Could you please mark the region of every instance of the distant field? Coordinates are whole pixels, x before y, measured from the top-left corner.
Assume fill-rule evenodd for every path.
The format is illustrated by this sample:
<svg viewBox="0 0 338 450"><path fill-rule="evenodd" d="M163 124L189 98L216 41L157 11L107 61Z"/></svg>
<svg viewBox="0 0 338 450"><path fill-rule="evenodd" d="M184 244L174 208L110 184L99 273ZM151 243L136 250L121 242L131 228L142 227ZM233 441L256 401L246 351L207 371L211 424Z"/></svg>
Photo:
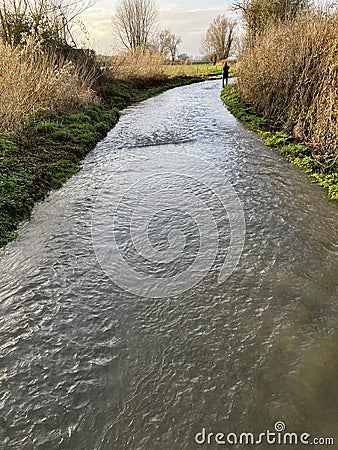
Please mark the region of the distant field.
<svg viewBox="0 0 338 450"><path fill-rule="evenodd" d="M211 74L220 74L222 69L221 66L217 66L205 64L189 64L185 65L167 65L163 66L163 73L170 76L197 76Z"/></svg>

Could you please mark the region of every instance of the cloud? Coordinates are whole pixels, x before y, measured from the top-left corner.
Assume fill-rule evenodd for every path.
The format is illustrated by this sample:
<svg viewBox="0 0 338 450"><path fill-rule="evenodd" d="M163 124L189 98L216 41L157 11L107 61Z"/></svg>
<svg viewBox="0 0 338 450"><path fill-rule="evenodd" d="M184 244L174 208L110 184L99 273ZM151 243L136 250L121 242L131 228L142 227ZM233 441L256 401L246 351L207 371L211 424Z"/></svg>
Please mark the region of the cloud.
<svg viewBox="0 0 338 450"><path fill-rule="evenodd" d="M168 27L178 33L185 34L194 31L205 33L211 20L219 14L224 14L225 10L224 6L220 7L216 7L200 9L166 9L160 10L160 21L162 27Z"/></svg>
<svg viewBox="0 0 338 450"><path fill-rule="evenodd" d="M112 23L113 13L111 10L101 9L94 9L82 14L79 18L84 24L88 32L89 38L89 42L90 46L100 53L109 53L112 48L114 43L113 34L113 28Z"/></svg>
<svg viewBox="0 0 338 450"><path fill-rule="evenodd" d="M200 47L201 40L207 29L210 23L217 15L226 13L226 6L222 5L217 5L210 7L203 7L206 1L194 2L184 1L185 8L182 7L182 2L178 3L172 2L159 9L159 28L162 29L168 28L178 35L182 37L182 43L179 51L193 55L198 55ZM96 50L102 53L109 53L115 47L114 42L112 21L114 9L102 7L89 10L80 17L87 29L90 37L90 44ZM193 2L195 6L192 6Z"/></svg>
<svg viewBox="0 0 338 450"><path fill-rule="evenodd" d="M206 8L185 9L179 8L168 8L160 10L160 23L162 28L168 28L177 34L181 36L183 41L181 46L180 51L192 55L198 55L200 52L201 39L205 34L210 22L219 14L225 13L225 8L223 5Z"/></svg>

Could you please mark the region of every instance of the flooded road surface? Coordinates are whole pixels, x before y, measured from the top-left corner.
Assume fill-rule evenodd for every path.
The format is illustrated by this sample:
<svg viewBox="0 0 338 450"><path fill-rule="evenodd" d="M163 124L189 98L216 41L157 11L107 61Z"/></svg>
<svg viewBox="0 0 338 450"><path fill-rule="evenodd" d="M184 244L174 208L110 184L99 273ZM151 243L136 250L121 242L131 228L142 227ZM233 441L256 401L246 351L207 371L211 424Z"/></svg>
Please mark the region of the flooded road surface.
<svg viewBox="0 0 338 450"><path fill-rule="evenodd" d="M325 191L310 182L304 174L262 143L256 135L245 130L227 111L219 99L220 87L218 80L174 89L126 110L119 123L85 160L84 168L61 189L35 208L33 221L22 226L20 238L1 251L0 396L0 449L41 449L174 450L204 448L248 448L243 444L203 444L203 433L259 433L285 425L286 431L335 438L338 446L338 387L337 244L338 204L327 201ZM244 244L242 255L231 275L220 283L219 273L244 216L246 225L236 238ZM221 202L222 178L231 184L238 196L234 223ZM189 269L203 248L209 260L195 271ZM132 240L129 223L139 205L149 221L138 215ZM105 220L112 212L112 205L116 205L115 238ZM201 161L184 169L191 173L181 174L182 155L188 161ZM146 282L139 293L134 273L141 273ZM151 280L156 281L161 292L151 288ZM140 232L148 225L148 238ZM280 448L306 448L292 444ZM204 233L203 243L199 242L199 232ZM264 442L259 448L274 448ZM180 272L187 274L182 278L174 278ZM168 205L161 210L161 198ZM215 169L203 170L205 163ZM125 272L120 258L127 262Z"/></svg>

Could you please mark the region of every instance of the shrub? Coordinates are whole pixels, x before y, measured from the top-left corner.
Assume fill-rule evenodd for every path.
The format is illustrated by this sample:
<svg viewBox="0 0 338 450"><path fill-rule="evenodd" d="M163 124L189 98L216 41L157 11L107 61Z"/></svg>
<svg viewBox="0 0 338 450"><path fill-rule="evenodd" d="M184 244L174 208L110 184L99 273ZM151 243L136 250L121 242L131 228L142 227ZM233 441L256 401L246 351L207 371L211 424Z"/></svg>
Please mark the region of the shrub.
<svg viewBox="0 0 338 450"><path fill-rule="evenodd" d="M318 160L324 165L337 163L338 121L337 109L338 99L338 13L333 14L317 11L313 11L298 15L294 20L278 24L267 30L253 46L249 46L245 51L238 67L238 89L242 98L253 104L258 114L266 118L272 118L295 137L316 150Z"/></svg>

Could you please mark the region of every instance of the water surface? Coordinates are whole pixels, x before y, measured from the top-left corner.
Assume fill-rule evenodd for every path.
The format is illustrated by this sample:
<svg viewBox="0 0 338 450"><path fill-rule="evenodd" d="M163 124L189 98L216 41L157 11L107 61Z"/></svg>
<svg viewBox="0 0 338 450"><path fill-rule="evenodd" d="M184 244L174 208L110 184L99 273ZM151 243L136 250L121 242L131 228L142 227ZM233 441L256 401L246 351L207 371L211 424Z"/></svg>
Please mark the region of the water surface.
<svg viewBox="0 0 338 450"><path fill-rule="evenodd" d="M263 432L282 419L288 430L338 438L337 228L338 204L328 201L323 190L310 182L306 175L261 143L260 138L244 129L227 111L219 99L220 89L218 80L174 89L126 110L119 123L85 160L83 170L35 208L33 220L22 226L20 238L8 245L1 253L0 307L1 311L0 334L0 449L112 449L177 450L199 448L193 437L204 428L211 432ZM163 177L163 187L176 186L179 203L179 189L192 192L208 204L219 229L219 253L212 268L197 285L177 296L151 299L128 293L113 283L96 258L91 237L91 220L95 201L99 199L101 208L109 207L119 193L119 186L107 192L106 183L122 163L129 163L127 177L140 173L140 163L163 151L159 172L163 171L167 154L192 155L213 165L231 182L243 206L246 224L245 246L238 266L224 284L218 284L217 277L229 240L229 224L219 201L208 194L208 178L203 187L192 181ZM182 229L187 239L185 251L175 264L146 264L135 257L128 235L128 224L135 200L133 195L122 205L119 225L121 250L137 269L162 277L189 266L198 253L198 228L185 214L158 215L150 232L152 245L166 249L170 229ZM109 248L109 237L103 233L100 239Z"/></svg>

